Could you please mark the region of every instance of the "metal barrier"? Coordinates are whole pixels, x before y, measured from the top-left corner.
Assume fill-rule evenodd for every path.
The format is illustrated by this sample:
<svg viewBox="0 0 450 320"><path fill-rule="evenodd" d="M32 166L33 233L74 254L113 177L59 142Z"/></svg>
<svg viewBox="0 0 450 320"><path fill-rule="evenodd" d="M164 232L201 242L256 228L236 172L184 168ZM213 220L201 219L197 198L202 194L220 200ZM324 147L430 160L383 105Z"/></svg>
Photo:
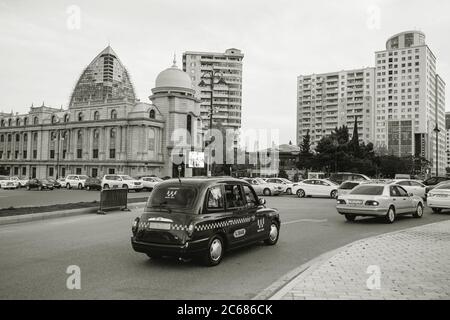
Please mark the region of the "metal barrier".
<svg viewBox="0 0 450 320"><path fill-rule="evenodd" d="M128 190L126 189L119 188L115 189L108 189L100 191L100 203L99 210L96 212L99 214L106 214L105 210L118 209L125 211L131 211L127 207L127 202Z"/></svg>

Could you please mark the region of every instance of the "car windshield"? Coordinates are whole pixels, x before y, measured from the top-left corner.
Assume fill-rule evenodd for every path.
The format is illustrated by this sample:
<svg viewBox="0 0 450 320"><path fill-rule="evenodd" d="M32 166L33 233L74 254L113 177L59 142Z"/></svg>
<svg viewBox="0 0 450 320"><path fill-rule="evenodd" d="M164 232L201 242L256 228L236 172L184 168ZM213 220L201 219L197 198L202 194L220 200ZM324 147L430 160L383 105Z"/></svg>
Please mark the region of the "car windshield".
<svg viewBox="0 0 450 320"><path fill-rule="evenodd" d="M120 177L124 180L132 180L134 179L129 176L122 176Z"/></svg>
<svg viewBox="0 0 450 320"><path fill-rule="evenodd" d="M439 185L434 188L435 189L450 189L450 183L446 183Z"/></svg>
<svg viewBox="0 0 450 320"><path fill-rule="evenodd" d="M360 185L352 190L350 193L350 194L357 195L380 195L383 193L384 187L385 186L378 186L364 185Z"/></svg>
<svg viewBox="0 0 450 320"><path fill-rule="evenodd" d="M259 184L263 184L268 183L266 181L261 178L255 178L255 179L258 183Z"/></svg>
<svg viewBox="0 0 450 320"><path fill-rule="evenodd" d="M191 208L196 198L197 193L196 189L190 186L180 186L172 185L170 186L156 187L153 191L147 203L147 208L166 208L170 209Z"/></svg>
<svg viewBox="0 0 450 320"><path fill-rule="evenodd" d="M341 184L340 189L346 190L350 190L357 186L358 185L360 184L353 182L345 182Z"/></svg>

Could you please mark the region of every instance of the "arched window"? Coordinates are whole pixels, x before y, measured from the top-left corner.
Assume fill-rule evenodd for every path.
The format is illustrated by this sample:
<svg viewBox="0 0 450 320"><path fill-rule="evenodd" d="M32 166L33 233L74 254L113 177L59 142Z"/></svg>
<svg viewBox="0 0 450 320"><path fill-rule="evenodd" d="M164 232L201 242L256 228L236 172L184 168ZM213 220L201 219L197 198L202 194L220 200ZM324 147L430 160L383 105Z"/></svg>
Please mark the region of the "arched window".
<svg viewBox="0 0 450 320"><path fill-rule="evenodd" d="M28 118L26 118L28 117L24 118L24 126L27 126L28 124Z"/></svg>
<svg viewBox="0 0 450 320"><path fill-rule="evenodd" d="M149 116L151 119L155 119L155 110L153 109L151 109L149 113Z"/></svg>
<svg viewBox="0 0 450 320"><path fill-rule="evenodd" d="M0 142L4 142L4 135L0 135Z"/></svg>
<svg viewBox="0 0 450 320"><path fill-rule="evenodd" d="M81 112L79 112L78 115L78 121L80 121L80 122L84 120L84 114Z"/></svg>
<svg viewBox="0 0 450 320"><path fill-rule="evenodd" d="M57 119L57 118L54 114L51 118L51 123L54 124L58 122Z"/></svg>
<svg viewBox="0 0 450 320"><path fill-rule="evenodd" d="M39 118L38 117L34 117L33 124L35 125L39 124Z"/></svg>
<svg viewBox="0 0 450 320"><path fill-rule="evenodd" d="M53 131L52 133L51 131L51 141L52 141L56 140L57 136L57 133Z"/></svg>
<svg viewBox="0 0 450 320"><path fill-rule="evenodd" d="M3 118L0 123L0 127L4 127L5 125L5 121Z"/></svg>
<svg viewBox="0 0 450 320"><path fill-rule="evenodd" d="M8 126L11 127L12 125L12 119L9 119L8 122Z"/></svg>
<svg viewBox="0 0 450 320"><path fill-rule="evenodd" d="M27 142L28 138L27 132L26 134L25 132L23 136L24 142ZM25 145L24 147L26 147Z"/></svg>
<svg viewBox="0 0 450 320"><path fill-rule="evenodd" d="M19 117L17 120L16 118L16 126L20 126L21 125L21 121Z"/></svg>
<svg viewBox="0 0 450 320"><path fill-rule="evenodd" d="M93 136L94 140L98 140L99 138L99 130L97 129L95 129L93 133Z"/></svg>
<svg viewBox="0 0 450 320"><path fill-rule="evenodd" d="M100 119L100 113L97 111L95 111L94 114L94 120L96 121Z"/></svg>
<svg viewBox="0 0 450 320"><path fill-rule="evenodd" d="M110 134L110 138L112 139L116 138L116 129L111 129Z"/></svg>
<svg viewBox="0 0 450 320"><path fill-rule="evenodd" d="M155 151L155 133L154 129L150 128L149 133L148 142L149 150L151 151Z"/></svg>
<svg viewBox="0 0 450 320"><path fill-rule="evenodd" d="M16 140L16 142L20 142L20 134L16 134L15 142Z"/></svg>
<svg viewBox="0 0 450 320"><path fill-rule="evenodd" d="M114 108L111 112L111 119L117 119L117 112Z"/></svg>
<svg viewBox="0 0 450 320"><path fill-rule="evenodd" d="M12 138L11 134L9 134L8 137L8 142L11 142Z"/></svg>
<svg viewBox="0 0 450 320"><path fill-rule="evenodd" d="M64 117L64 122L69 122L70 117L69 114L65 114Z"/></svg>

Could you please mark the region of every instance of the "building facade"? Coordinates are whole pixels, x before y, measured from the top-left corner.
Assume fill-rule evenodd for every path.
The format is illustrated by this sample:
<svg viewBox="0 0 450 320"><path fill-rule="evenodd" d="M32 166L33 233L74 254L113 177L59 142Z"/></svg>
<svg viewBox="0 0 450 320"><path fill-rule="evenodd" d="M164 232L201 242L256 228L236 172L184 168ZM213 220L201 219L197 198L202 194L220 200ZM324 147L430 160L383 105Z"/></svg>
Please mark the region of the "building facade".
<svg viewBox="0 0 450 320"><path fill-rule="evenodd" d="M205 129L209 128L209 124L211 97L211 89L207 77L204 82L207 85L201 86L202 76L210 77L207 73L212 70L222 75L223 81L216 83L212 94L213 104L213 127L219 126L236 130L241 127L242 95L242 63L244 55L239 49L230 48L223 53L187 51L183 53L183 69L191 78L197 95L201 100L201 114Z"/></svg>
<svg viewBox="0 0 450 320"><path fill-rule="evenodd" d="M298 76L297 81L297 145L301 143L305 134L309 131L311 138L311 143L313 147L317 145L321 138L330 134L337 127L345 125L349 128L350 138L352 135L356 116L357 119L359 139L367 143L373 141L374 127L373 121L375 76L374 68L362 68L364 69L346 70L322 74L302 75Z"/></svg>
<svg viewBox="0 0 450 320"><path fill-rule="evenodd" d="M445 123L445 83L436 72L436 58L426 43L424 33L417 31L407 31L395 35L388 39L385 50L376 52L376 75L375 140L375 147L378 152L392 154L398 156L407 156L411 155L425 158L431 162L434 169L436 164L436 134L434 130L436 126L440 131L438 135L438 156L439 174L445 173L446 159L445 146L446 142Z"/></svg>
<svg viewBox="0 0 450 320"><path fill-rule="evenodd" d="M193 173L191 168L186 168L186 157L193 146L181 143L177 164L173 163L174 133L178 129L183 128L197 139L202 137L202 126L200 114L200 101L195 96L190 77L175 65L161 72L156 79L149 103L140 102L135 96L134 89L127 71L112 48L108 46L85 68L77 82L67 108L53 108L43 105L38 107L32 106L28 114L0 114L0 169L24 178L35 177L40 178L51 177L55 178L69 174L82 174L96 177L105 174L115 174L173 176L177 174L178 166L182 165L182 174L188 176Z"/></svg>

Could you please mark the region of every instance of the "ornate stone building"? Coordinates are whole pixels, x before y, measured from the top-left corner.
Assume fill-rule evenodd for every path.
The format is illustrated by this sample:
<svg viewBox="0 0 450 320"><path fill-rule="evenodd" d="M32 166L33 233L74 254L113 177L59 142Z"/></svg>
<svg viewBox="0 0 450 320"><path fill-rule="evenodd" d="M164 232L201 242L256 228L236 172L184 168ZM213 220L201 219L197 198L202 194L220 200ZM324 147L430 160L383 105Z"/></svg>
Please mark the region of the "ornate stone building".
<svg viewBox="0 0 450 320"><path fill-rule="evenodd" d="M149 103L140 102L135 96L134 89L127 71L113 50L108 45L83 71L74 89L67 109L43 106L37 107L31 106L28 114L0 113L0 169L5 172L22 177L57 177L69 174L83 174L91 176L101 176L108 173L121 173L136 176L148 175L171 176L178 174L178 163L174 165L171 154L175 147L172 136L175 129L186 129L194 139L202 139L202 125L200 115L200 102L195 96L190 77L175 65L161 72L156 79ZM188 140L175 152L181 155L182 174L186 176L192 175L192 169L185 167L187 154L192 148Z"/></svg>

